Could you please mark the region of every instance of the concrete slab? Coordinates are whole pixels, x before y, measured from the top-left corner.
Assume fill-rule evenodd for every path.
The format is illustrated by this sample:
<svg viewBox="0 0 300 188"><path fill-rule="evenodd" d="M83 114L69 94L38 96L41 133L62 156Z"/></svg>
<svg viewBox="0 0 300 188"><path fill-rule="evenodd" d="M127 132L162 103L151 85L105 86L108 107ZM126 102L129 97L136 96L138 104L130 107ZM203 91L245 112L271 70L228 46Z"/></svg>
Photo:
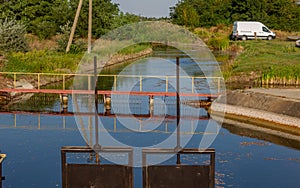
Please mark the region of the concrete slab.
<svg viewBox="0 0 300 188"><path fill-rule="evenodd" d="M300 89L289 89L271 88L253 88L245 90L247 91L251 91L256 93L260 93L274 96L281 97L289 99L293 99L300 100Z"/></svg>

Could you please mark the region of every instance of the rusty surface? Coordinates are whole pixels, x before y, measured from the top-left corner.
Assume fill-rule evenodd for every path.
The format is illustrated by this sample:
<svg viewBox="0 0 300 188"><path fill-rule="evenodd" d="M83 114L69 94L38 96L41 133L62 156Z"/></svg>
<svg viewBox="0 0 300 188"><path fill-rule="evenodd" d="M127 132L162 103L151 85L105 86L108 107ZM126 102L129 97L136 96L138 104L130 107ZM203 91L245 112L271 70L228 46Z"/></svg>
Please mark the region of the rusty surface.
<svg viewBox="0 0 300 188"><path fill-rule="evenodd" d="M175 188L179 187L200 188L213 188L215 184L215 150L210 148L208 149L196 149L192 148L182 149L180 151L176 151L176 149L158 149L153 148L149 149L142 149L143 171L143 184L144 188L163 187L170 187ZM157 154L176 154L180 158L182 154L189 154L210 155L210 161L209 165L183 165L179 164L171 165L152 165L154 166L147 165L147 155L154 155Z"/></svg>
<svg viewBox="0 0 300 188"><path fill-rule="evenodd" d="M96 188L98 187L105 188L109 188L113 187L118 188L129 187L127 188L133 187L133 169L132 165L133 157L133 152L132 148L108 147L101 147L99 150L100 153L128 153L128 164L127 166L107 164L71 164L67 162L66 153L95 153L93 149L88 146L66 146L61 148L62 182L62 188L77 188L92 187Z"/></svg>
<svg viewBox="0 0 300 188"><path fill-rule="evenodd" d="M65 188L82 188L86 187L91 188L89 187L99 188L97 187L106 188L129 188L133 187L133 168L128 166L114 165L89 164L88 164L68 164L66 173L67 173L66 179L67 179Z"/></svg>
<svg viewBox="0 0 300 188"><path fill-rule="evenodd" d="M11 93L9 92L26 93L39 93L58 94L90 94L90 95L94 94L94 91L90 90L70 90L50 89L0 89L0 92L6 92ZM114 91L106 90L108 91L102 90L98 90L97 93L99 95L127 95L146 96L172 96L176 97L177 93L175 92L153 92L133 91ZM190 97L201 97L216 98L220 95L219 94L215 94L197 93L180 93L181 97L185 96Z"/></svg>
<svg viewBox="0 0 300 188"><path fill-rule="evenodd" d="M208 188L210 184L209 176L210 170L210 166L205 165L201 166L184 166L180 165L166 166L167 165L162 166L154 165L156 166L151 166L143 168L143 173L145 181L144 182L144 188L148 188L153 187L157 188L161 187L184 188L182 187L193 188Z"/></svg>

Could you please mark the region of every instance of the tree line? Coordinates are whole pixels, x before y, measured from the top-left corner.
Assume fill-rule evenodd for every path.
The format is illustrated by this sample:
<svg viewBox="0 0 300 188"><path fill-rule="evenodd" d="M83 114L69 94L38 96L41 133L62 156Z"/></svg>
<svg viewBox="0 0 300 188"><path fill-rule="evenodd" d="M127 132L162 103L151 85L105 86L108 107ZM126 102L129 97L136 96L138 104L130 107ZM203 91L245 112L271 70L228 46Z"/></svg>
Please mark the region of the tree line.
<svg viewBox="0 0 300 188"><path fill-rule="evenodd" d="M261 21L269 27L273 29L285 31L300 31L300 5L297 5L296 0L222 0L180 0L175 6L170 8L171 12L170 15L173 23L190 27L209 27L221 24L229 25L236 21Z"/></svg>
<svg viewBox="0 0 300 188"><path fill-rule="evenodd" d="M59 32L61 32L60 28L68 23L73 23L79 0L0 0L0 20L10 19L14 19L25 24L28 33L32 33L43 39L48 38L55 35ZM112 3L111 0L93 0L93 36L98 37L104 34L108 31L117 27L130 23L139 21L141 17L131 14L120 12L118 4ZM88 1L86 0L83 3L76 31L76 34L81 37L87 36L88 20Z"/></svg>

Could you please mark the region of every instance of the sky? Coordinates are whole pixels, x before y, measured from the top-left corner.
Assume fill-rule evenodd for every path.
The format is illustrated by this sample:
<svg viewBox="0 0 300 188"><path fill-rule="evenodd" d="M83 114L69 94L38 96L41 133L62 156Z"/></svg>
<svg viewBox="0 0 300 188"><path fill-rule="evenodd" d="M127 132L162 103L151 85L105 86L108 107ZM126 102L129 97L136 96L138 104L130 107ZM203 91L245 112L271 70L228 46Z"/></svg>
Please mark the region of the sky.
<svg viewBox="0 0 300 188"><path fill-rule="evenodd" d="M179 0L112 0L113 3L115 3L119 4L119 7L122 12L126 13L126 12L142 16L149 17L154 17L158 18L163 17L169 17L169 12L170 14L169 8L175 5Z"/></svg>

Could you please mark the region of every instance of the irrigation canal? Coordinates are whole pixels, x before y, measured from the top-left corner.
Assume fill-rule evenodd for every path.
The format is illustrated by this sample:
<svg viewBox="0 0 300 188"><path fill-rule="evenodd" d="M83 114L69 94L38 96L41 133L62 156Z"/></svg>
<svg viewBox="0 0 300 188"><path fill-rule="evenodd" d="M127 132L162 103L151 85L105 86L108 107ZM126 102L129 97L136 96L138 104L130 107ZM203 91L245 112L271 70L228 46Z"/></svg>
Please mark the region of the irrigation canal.
<svg viewBox="0 0 300 188"><path fill-rule="evenodd" d="M129 97L119 96L112 96L111 105L108 110L104 98L98 98L98 118L94 120L94 102L92 97L88 95L79 97L68 95L68 106L62 106L58 94L36 94L28 100L5 108L0 114L0 150L7 155L2 164L2 175L6 177L2 183L4 188L17 187L62 187L66 178L62 166L61 148L67 146L83 146L95 144L95 126L97 120L100 125L98 133L100 143L109 147L111 143L106 141L106 136L112 137L118 142L130 148L135 148L132 158L138 166L142 159L138 153L140 148L146 148L166 142L171 149L178 146L178 137L180 141L181 147L198 149L204 139L210 139L214 141L207 147L215 149L214 183L216 187L273 187L298 187L300 183L300 147L299 136L263 129L257 129L252 125L245 126L238 122L220 123L210 118L206 110L202 108L196 108L185 103L180 103L180 124L179 137L174 136L174 132L178 133L176 116L177 112L175 97L156 96L153 100L153 107L149 102L150 98L143 96ZM170 72L170 68L174 68L175 61L174 56L165 56L163 61L155 56L136 61L127 66L115 67L107 73L151 75L174 75L176 71ZM95 164L96 156L87 153L67 154L62 151L65 160L76 163ZM166 89L166 80L153 78L143 79L143 88L158 92ZM210 158L193 155L185 155L183 152L180 163L193 166L201 164L207 164ZM128 78L119 80L117 90L127 89L136 90L140 89L140 79ZM201 72L196 67L200 65L193 63L187 58L182 58L181 62L183 68L187 74L201 76ZM141 187L145 185L142 167L136 167L133 170L133 178L132 183L134 187ZM208 87L209 84L199 80L193 82L197 92L212 93L216 91L216 87ZM212 75L216 65L208 60L202 60L203 69ZM111 158L100 157L101 164L111 164L126 154L118 154ZM176 155L160 162L167 165L176 164ZM101 84L103 88L110 89L115 85L111 79ZM107 181L120 179L120 172L116 169ZM191 92L191 88L181 80L180 91ZM169 80L169 91L175 91L176 86L175 81ZM192 185L196 180L190 179L185 185ZM161 55L167 52L155 52ZM130 182L122 185L130 186ZM129 161L130 156L124 158ZM181 99L185 101L189 99Z"/></svg>

